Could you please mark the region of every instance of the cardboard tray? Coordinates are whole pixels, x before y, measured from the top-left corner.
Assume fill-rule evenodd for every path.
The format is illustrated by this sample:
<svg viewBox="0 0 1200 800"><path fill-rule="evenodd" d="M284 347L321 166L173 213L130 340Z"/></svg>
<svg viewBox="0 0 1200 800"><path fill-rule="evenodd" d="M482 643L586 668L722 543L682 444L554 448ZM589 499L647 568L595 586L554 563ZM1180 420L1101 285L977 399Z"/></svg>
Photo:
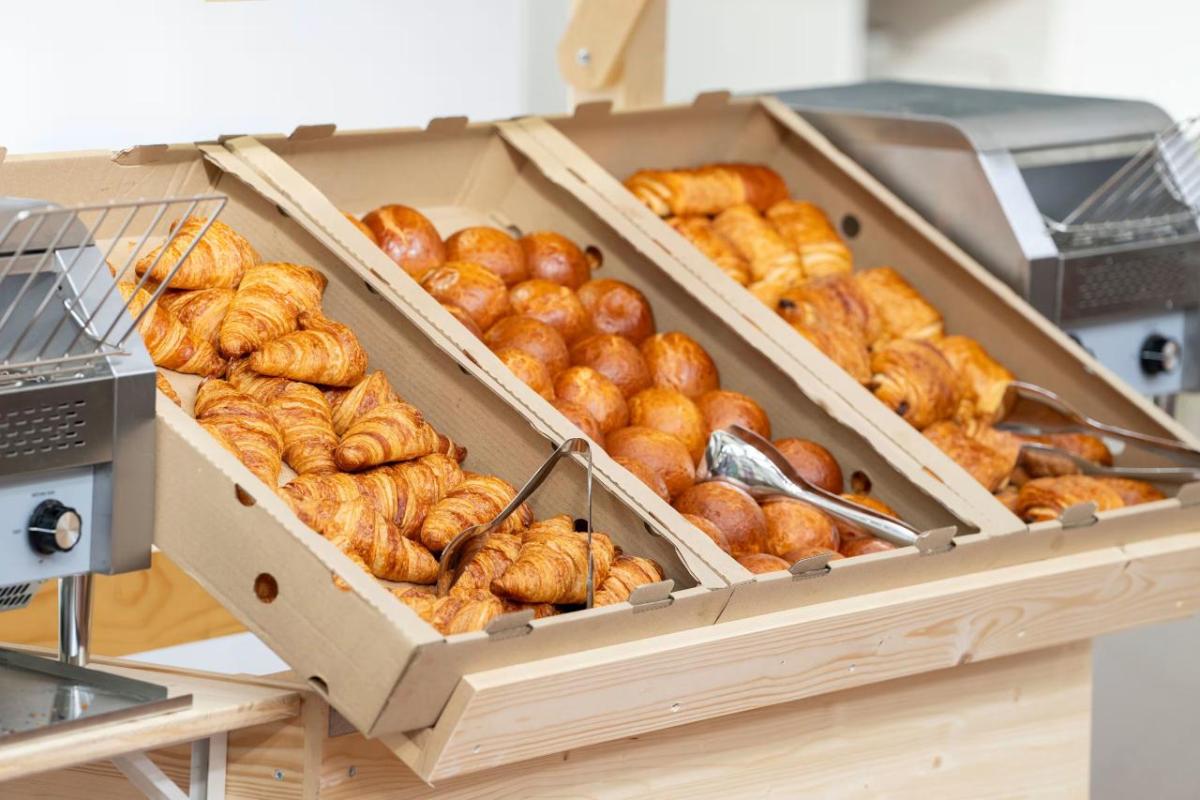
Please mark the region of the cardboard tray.
<svg viewBox="0 0 1200 800"><path fill-rule="evenodd" d="M374 280L403 296L429 324L441 331L535 417L573 428L553 407L508 371L483 343L473 336L343 217L342 210L360 214L387 203L411 204L429 215L444 236L467 224L490 224L522 230L554 230L585 246L596 246L604 257L597 275L625 280L644 291L654 310L659 330L679 329L695 337L714 357L725 387L745 392L760 402L772 419L775 436L800 436L821 442L831 450L848 476L858 469L871 477L873 492L923 531L953 525L963 533L1006 533L1025 527L1004 509L974 507L953 493L884 436L871 441L862 433L871 429L863 416L818 382L794 368L775 345L734 315L717 311L719 299L706 296L701 303L679 283L695 281L674 264L652 261L644 252L655 245L625 220L601 217L561 185L576 179L544 155L516 129L504 124L469 124L460 119L435 121L428 129L335 133L327 127L300 130L291 136L237 137L224 144L245 163L245 179L273 197L320 238L371 273ZM598 467L670 529L692 528L679 514L608 457L597 460ZM736 583L758 580L705 538L698 555ZM857 594L855 565L861 558L844 562L845 593ZM895 585L911 582L915 572L897 563L888 579ZM805 588L795 588L784 605L804 604L812 595Z"/></svg>
<svg viewBox="0 0 1200 800"><path fill-rule="evenodd" d="M1128 387L795 114L772 97L731 101L727 92L703 94L691 105L614 114L605 102L580 106L572 117L524 119L515 123L573 171L577 194L606 204L606 214L620 216L655 241L654 260L676 263L720 300L718 313L739 315L781 347L787 358L861 412L881 433L911 454L972 504L999 505L976 481L741 286L728 277L624 188L620 181L640 168L687 167L722 161L745 161L766 164L782 174L794 196L819 204L836 224L849 218L857 222L858 233L847 240L860 267L892 265L944 314L947 331L973 336L1023 380L1049 387L1089 416L1130 428L1197 444L1193 435ZM1090 504L1068 510L1061 522L1039 523L1031 528L1083 527L1112 525L1135 536L1139 525L1182 532L1197 519L1195 512L1179 513L1198 496L1194 486L1164 501L1093 515ZM1170 464L1168 460L1131 448L1117 455L1118 464L1142 465Z"/></svg>
<svg viewBox="0 0 1200 800"><path fill-rule="evenodd" d="M678 542L698 535L686 527L670 534L617 493L601 474L594 497L594 524L629 552L655 558L671 581L629 603L526 622L522 615L502 616L489 631L443 637L324 539L300 523L285 504L194 422L189 413L159 396L156 543L368 736L432 726L463 674L711 624L729 599L728 583ZM206 161L197 146L137 148L114 156L106 152L8 158L0 167L0 191L12 195L43 198L64 204L219 192L230 198L221 218L249 239L264 258L313 265L329 278L324 307L332 317L352 324L376 369L384 370L399 390L439 428L469 449L468 468L498 474L519 486L565 437L560 430L532 426L488 386L489 380L448 343L430 336L396 308L399 302L386 287L374 288L262 196ZM531 502L536 514L582 514L586 506L583 467L566 461ZM336 571L354 591L337 590L331 578ZM270 585L278 590L261 598L255 589Z"/></svg>

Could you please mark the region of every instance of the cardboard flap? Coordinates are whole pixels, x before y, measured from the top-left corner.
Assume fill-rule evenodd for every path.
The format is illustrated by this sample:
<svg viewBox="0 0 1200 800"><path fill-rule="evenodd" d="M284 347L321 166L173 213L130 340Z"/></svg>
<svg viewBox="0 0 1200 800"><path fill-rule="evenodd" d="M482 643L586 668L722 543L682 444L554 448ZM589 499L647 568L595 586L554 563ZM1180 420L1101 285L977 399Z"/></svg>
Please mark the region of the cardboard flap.
<svg viewBox="0 0 1200 800"><path fill-rule="evenodd" d="M128 166L152 163L162 157L169 149L168 144L151 144L149 145L138 145L117 151L113 156L112 160L119 165Z"/></svg>
<svg viewBox="0 0 1200 800"><path fill-rule="evenodd" d="M1097 511L1097 504L1093 501L1086 501L1066 508L1060 515L1059 520L1064 529L1088 526L1096 523L1098 519L1096 515Z"/></svg>
<svg viewBox="0 0 1200 800"><path fill-rule="evenodd" d="M469 123L468 116L445 116L431 119L426 126L426 130L432 133L450 134L459 132L466 128Z"/></svg>
<svg viewBox="0 0 1200 800"><path fill-rule="evenodd" d="M330 137L336 132L336 125L332 123L320 124L298 125L287 138L292 141L306 141L317 140Z"/></svg>
<svg viewBox="0 0 1200 800"><path fill-rule="evenodd" d="M923 532L916 543L917 550L924 555L930 555L948 551L954 547L953 537L957 534L957 529L954 525Z"/></svg>
<svg viewBox="0 0 1200 800"><path fill-rule="evenodd" d="M670 595L674 585L674 581L669 579L653 583L635 587L628 598L628 602L638 610L647 610L652 607L659 607L670 602Z"/></svg>
<svg viewBox="0 0 1200 800"><path fill-rule="evenodd" d="M810 578L828 574L830 570L829 565L834 553L830 551L812 555L801 559L792 564L788 571L797 578Z"/></svg>
<svg viewBox="0 0 1200 800"><path fill-rule="evenodd" d="M1194 505L1200 501L1200 482L1191 482L1180 487L1175 498L1183 507Z"/></svg>
<svg viewBox="0 0 1200 800"><path fill-rule="evenodd" d="M613 104L611 100L594 100L586 102L580 103L573 109L573 116L578 119L593 119L606 117L612 114L613 108Z"/></svg>
<svg viewBox="0 0 1200 800"><path fill-rule="evenodd" d="M729 104L733 94L728 90L709 90L697 94L692 104L696 109L707 109L718 108Z"/></svg>

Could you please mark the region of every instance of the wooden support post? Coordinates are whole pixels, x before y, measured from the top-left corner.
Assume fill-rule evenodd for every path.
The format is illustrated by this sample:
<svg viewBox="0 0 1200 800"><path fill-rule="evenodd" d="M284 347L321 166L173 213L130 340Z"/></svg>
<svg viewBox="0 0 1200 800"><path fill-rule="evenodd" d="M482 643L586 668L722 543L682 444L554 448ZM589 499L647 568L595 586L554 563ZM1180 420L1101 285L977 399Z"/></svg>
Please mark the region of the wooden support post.
<svg viewBox="0 0 1200 800"><path fill-rule="evenodd" d="M665 75L667 0L576 0L571 20L558 48L559 67L570 88L572 105L595 100L611 100L615 108L624 109L659 105L663 102Z"/></svg>

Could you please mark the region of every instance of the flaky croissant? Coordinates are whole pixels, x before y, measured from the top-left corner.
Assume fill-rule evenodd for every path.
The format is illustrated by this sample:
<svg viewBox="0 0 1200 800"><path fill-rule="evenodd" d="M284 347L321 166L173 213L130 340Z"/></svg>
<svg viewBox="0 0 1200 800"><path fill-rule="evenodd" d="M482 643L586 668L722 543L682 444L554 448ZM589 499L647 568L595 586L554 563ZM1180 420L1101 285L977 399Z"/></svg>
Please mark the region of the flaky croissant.
<svg viewBox="0 0 1200 800"><path fill-rule="evenodd" d="M249 242L228 226L219 221L214 221L172 278L170 286L174 289L236 288L246 270L260 261L259 256ZM204 226L207 218L190 216L179 225L174 237L165 245L154 249L138 261L135 267L138 276L149 272L153 281L162 283Z"/></svg>
<svg viewBox="0 0 1200 800"><path fill-rule="evenodd" d="M214 348L218 346L218 334L221 324L227 313L235 293L233 289L221 288L179 291L169 291L159 298L159 304L172 313L195 335L207 342Z"/></svg>
<svg viewBox="0 0 1200 800"><path fill-rule="evenodd" d="M406 463L389 465L353 475L359 491L372 500L380 511L397 526L401 533L412 538L417 538L425 518L434 505L463 480L462 470L452 457L441 454L433 454Z"/></svg>
<svg viewBox="0 0 1200 800"><path fill-rule="evenodd" d="M610 605L628 600L634 589L640 586L655 583L663 580L663 572L660 566L650 559L622 554L616 557L611 566L608 575L599 586L594 596L594 605L599 606Z"/></svg>
<svg viewBox="0 0 1200 800"><path fill-rule="evenodd" d="M338 445L338 439L333 430L329 406L321 391L306 383L290 382L268 402L268 407L283 437L283 459L297 474L334 472L338 469L334 459L334 450Z"/></svg>
<svg viewBox="0 0 1200 800"><path fill-rule="evenodd" d="M780 301L793 288L802 284L807 280L807 276L802 266L798 263L782 265L773 269L760 279L751 281L747 287L750 293L764 305L773 309L777 308Z"/></svg>
<svg viewBox="0 0 1200 800"><path fill-rule="evenodd" d="M767 209L766 216L783 238L799 255L806 274L811 277L851 273L852 268L851 252L834 229L823 211L812 203L790 200L782 200Z"/></svg>
<svg viewBox="0 0 1200 800"><path fill-rule="evenodd" d="M383 580L432 584L438 577L438 562L421 544L403 536L364 496L349 500L337 502L323 501L316 504L300 504L296 507L297 515L302 521L327 538L341 550L365 563L370 573Z"/></svg>
<svg viewBox="0 0 1200 800"><path fill-rule="evenodd" d="M1082 475L1065 475L1061 476L1039 478L1027 482L1020 489L1016 503L1016 513L1026 522L1050 521L1059 518L1063 511L1075 505L1086 502L1095 502L1097 511L1107 511L1122 507L1124 503L1119 492L1098 479Z"/></svg>
<svg viewBox="0 0 1200 800"><path fill-rule="evenodd" d="M400 395L394 391L384 373L376 370L351 388L334 388L326 391L326 397L331 406L334 431L340 436L344 435L354 421L384 404L403 401Z"/></svg>
<svg viewBox="0 0 1200 800"><path fill-rule="evenodd" d="M835 275L806 280L802 283L791 288L780 297L776 307L779 314L791 324L799 324L809 328L823 327L833 330L842 330L856 335L864 346L878 339L882 324L871 303L853 278L845 275Z"/></svg>
<svg viewBox="0 0 1200 800"><path fill-rule="evenodd" d="M267 342L249 356L248 365L252 370L261 374L287 378L298 381L336 386L352 386L362 380L366 372L367 357L354 333L346 326L323 317L319 312L301 312L298 318L300 330Z"/></svg>
<svg viewBox="0 0 1200 800"><path fill-rule="evenodd" d="M933 340L934 345L960 376L976 411L987 420L993 420L998 413L1007 387L1016 377L1011 372L992 358L978 341L965 336L953 335Z"/></svg>
<svg viewBox="0 0 1200 800"><path fill-rule="evenodd" d="M492 521L516 495L516 489L506 481L496 476L472 474L467 474L461 482L447 493L429 512L422 525L420 539L431 551L440 552L448 543L467 528ZM495 531L500 533L521 530L531 521L532 515L528 506L523 504Z"/></svg>
<svg viewBox="0 0 1200 800"><path fill-rule="evenodd" d="M220 351L225 357L236 358L247 356L267 342L296 330L298 317L301 312L318 310L327 281L324 275L312 268L289 263L273 262L256 265L246 271L219 330Z"/></svg>
<svg viewBox="0 0 1200 800"><path fill-rule="evenodd" d="M291 383L289 379L259 374L250 368L248 358L230 362L226 378L234 387L256 399L261 403L267 404Z"/></svg>
<svg viewBox="0 0 1200 800"><path fill-rule="evenodd" d="M959 408L963 394L958 376L938 350L926 341L910 339L896 339L876 350L871 359L871 384L874 394L890 408L915 427L922 430L937 421L951 418Z"/></svg>
<svg viewBox="0 0 1200 800"><path fill-rule="evenodd" d="M868 343L873 345L878 341L885 341L892 338L931 339L943 333L943 322L940 313L891 267L881 267L854 273L854 278L873 307L881 322L879 339Z"/></svg>
<svg viewBox="0 0 1200 800"><path fill-rule="evenodd" d="M226 381L210 378L202 383L196 396L194 413L199 424L240 460L248 469L273 490L277 488L282 466L283 439L268 409L248 395L239 391Z"/></svg>
<svg viewBox="0 0 1200 800"><path fill-rule="evenodd" d="M350 501L365 495L356 477L345 473L308 473L296 477L280 488L280 494L294 510L314 506L325 501L337 503Z"/></svg>
<svg viewBox="0 0 1200 800"><path fill-rule="evenodd" d="M713 222L713 228L718 234L731 243L737 251L749 264L752 279L756 281L764 279L773 272L783 267L802 268L800 258L761 214L748 204L740 204L729 208L718 215Z"/></svg>
<svg viewBox="0 0 1200 800"><path fill-rule="evenodd" d="M519 532L489 534L483 545L476 551L465 565L450 591L454 595L471 594L477 592L490 592L491 583L506 571L509 566L518 558L522 545L522 537Z"/></svg>
<svg viewBox="0 0 1200 800"><path fill-rule="evenodd" d="M414 610L420 617L444 635L470 632L484 629L492 620L508 611L504 602L489 592L464 593L439 597L415 588L393 590L394 596Z"/></svg>
<svg viewBox="0 0 1200 800"><path fill-rule="evenodd" d="M688 240L705 256L733 280L742 285L748 285L750 278L749 266L746 261L731 244L714 230L711 222L707 217L698 215L674 217L667 220L670 225Z"/></svg>
<svg viewBox="0 0 1200 800"><path fill-rule="evenodd" d="M156 301L137 324L137 329L155 365L176 371L205 376L221 375L227 364L207 341L191 332L173 313ZM135 318L152 302L153 294L144 288L138 288L134 282L120 282L117 287L127 302L129 313Z"/></svg>
<svg viewBox="0 0 1200 800"><path fill-rule="evenodd" d="M992 493L998 491L1006 485L1016 464L1016 452L1004 453L994 449L967 434L959 424L950 420L943 420L924 429L924 435Z"/></svg>
<svg viewBox="0 0 1200 800"><path fill-rule="evenodd" d="M517 558L492 584L492 590L499 595L525 602L579 604L587 600L588 546L586 534L575 531L571 520L566 514L531 524L522 534L522 545ZM593 532L592 537L592 555L594 587L600 587L607 578L615 555L615 549L607 534Z"/></svg>
<svg viewBox="0 0 1200 800"><path fill-rule="evenodd" d="M1100 438L1083 433L1058 433L1043 435L1021 437L1025 440L1045 444L1103 466L1112 466L1114 462L1112 453ZM1067 458L1048 453L1028 450L1022 451L1020 464L1032 478L1046 477L1079 473L1080 469L1074 462Z"/></svg>
<svg viewBox="0 0 1200 800"><path fill-rule="evenodd" d="M833 326L821 326L811 327L798 323L793 323L793 328L861 384L869 382L872 376L870 355L857 332L852 329Z"/></svg>
<svg viewBox="0 0 1200 800"><path fill-rule="evenodd" d="M341 470L353 472L387 463L410 460L441 451L444 440L425 420L420 411L407 403L393 402L377 408L359 417L348 429L334 452L335 461Z"/></svg>
<svg viewBox="0 0 1200 800"><path fill-rule="evenodd" d="M1097 476L1097 480L1117 492L1125 506L1129 506L1152 502L1165 499L1165 494L1151 484L1144 481L1120 477Z"/></svg>
<svg viewBox="0 0 1200 800"><path fill-rule="evenodd" d="M759 210L765 210L775 203L787 197L786 185L778 174L764 166L745 164L717 164L695 169L667 170L641 170L625 181L626 187L658 216L699 214L712 215L738 204L747 204Z"/></svg>

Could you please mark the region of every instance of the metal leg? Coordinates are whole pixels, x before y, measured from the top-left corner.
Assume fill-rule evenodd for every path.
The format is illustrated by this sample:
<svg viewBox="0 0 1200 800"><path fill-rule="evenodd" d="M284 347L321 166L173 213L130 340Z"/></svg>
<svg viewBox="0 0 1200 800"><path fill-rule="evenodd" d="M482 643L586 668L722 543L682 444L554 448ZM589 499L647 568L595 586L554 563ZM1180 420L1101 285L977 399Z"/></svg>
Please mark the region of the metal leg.
<svg viewBox="0 0 1200 800"><path fill-rule="evenodd" d="M60 661L77 666L87 666L90 631L92 596L91 592L92 580L90 573L61 578L59 584L59 637Z"/></svg>
<svg viewBox="0 0 1200 800"><path fill-rule="evenodd" d="M190 800L144 753L137 753L113 758L112 762L138 790L151 800Z"/></svg>
<svg viewBox="0 0 1200 800"><path fill-rule="evenodd" d="M187 795L142 752L113 758L112 762L139 791L151 800L225 800L225 775L227 752L227 734L223 732L211 737L193 742L190 773L189 790Z"/></svg>

